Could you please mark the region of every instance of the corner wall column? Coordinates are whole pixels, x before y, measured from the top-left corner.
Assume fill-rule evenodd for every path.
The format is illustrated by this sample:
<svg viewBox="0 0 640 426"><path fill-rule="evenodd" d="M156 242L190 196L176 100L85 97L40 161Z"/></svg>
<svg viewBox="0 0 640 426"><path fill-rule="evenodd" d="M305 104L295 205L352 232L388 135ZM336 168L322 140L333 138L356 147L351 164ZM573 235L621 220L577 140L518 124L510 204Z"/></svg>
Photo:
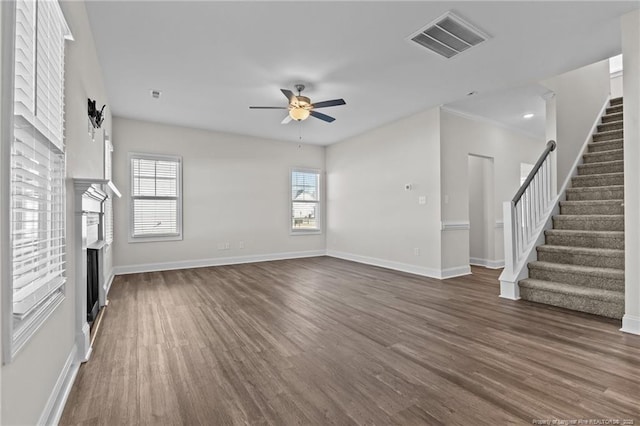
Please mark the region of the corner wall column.
<svg viewBox="0 0 640 426"><path fill-rule="evenodd" d="M638 260L640 256L640 190L640 138L640 10L636 10L625 15L621 19L623 62L624 75L623 84L624 156L624 203L625 225L625 313L622 320L622 331L635 334L640 334L640 268Z"/></svg>

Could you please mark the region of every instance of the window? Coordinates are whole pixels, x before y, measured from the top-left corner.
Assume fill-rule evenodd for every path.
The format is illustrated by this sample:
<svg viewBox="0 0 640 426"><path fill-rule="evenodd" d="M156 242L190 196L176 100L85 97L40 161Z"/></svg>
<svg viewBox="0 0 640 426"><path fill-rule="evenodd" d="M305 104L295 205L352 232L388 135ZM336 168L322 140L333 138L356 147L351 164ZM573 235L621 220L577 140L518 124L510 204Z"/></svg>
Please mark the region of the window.
<svg viewBox="0 0 640 426"><path fill-rule="evenodd" d="M108 197L105 201L104 218L104 237L106 244L112 244L113 240L113 190L111 190ZM104 176L105 180L112 181L112 157L113 147L109 137L105 132L104 143Z"/></svg>
<svg viewBox="0 0 640 426"><path fill-rule="evenodd" d="M321 231L320 220L320 172L315 170L292 169L291 174L291 233L318 233Z"/></svg>
<svg viewBox="0 0 640 426"><path fill-rule="evenodd" d="M9 352L4 353L9 361L64 298L66 244L65 239L65 164L63 119L64 115L64 56L65 38L70 38L69 30L57 2L18 0L16 4L15 22L13 136L11 140L10 171L10 260L12 314L10 320L11 339Z"/></svg>
<svg viewBox="0 0 640 426"><path fill-rule="evenodd" d="M182 239L181 166L181 157L146 154L130 154L131 180L131 208L130 241L145 241L178 240Z"/></svg>

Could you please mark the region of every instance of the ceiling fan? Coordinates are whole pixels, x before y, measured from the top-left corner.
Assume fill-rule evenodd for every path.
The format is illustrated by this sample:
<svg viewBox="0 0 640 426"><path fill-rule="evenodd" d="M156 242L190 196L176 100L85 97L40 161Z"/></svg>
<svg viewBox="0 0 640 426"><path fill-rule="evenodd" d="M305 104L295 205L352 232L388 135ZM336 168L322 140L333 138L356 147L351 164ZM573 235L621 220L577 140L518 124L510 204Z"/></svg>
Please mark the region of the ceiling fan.
<svg viewBox="0 0 640 426"><path fill-rule="evenodd" d="M330 123L336 120L335 118L317 111L315 109L344 105L347 103L342 99L337 99L313 103L311 103L310 97L302 96L301 93L306 87L302 84L296 84L295 88L298 92L297 97L292 91L285 89L281 89L281 91L289 101L289 105L285 107L263 106L250 106L249 109L289 109L288 115L282 120L282 124L286 124L293 120L302 121L311 116Z"/></svg>

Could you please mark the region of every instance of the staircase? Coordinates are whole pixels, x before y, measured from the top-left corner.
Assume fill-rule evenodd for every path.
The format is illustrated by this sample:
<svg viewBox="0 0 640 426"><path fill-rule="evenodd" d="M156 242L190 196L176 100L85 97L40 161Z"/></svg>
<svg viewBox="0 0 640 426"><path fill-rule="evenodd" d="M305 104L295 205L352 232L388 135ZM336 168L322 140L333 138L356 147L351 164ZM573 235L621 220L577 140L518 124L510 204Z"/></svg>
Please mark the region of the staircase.
<svg viewBox="0 0 640 426"><path fill-rule="evenodd" d="M588 147L588 152L583 156L584 164L578 166L578 175L572 178L572 188L566 190L566 201L560 202L560 215L553 217L553 229L545 231L545 244L537 247L537 261L528 264L530 278L519 281L520 298L527 300L618 319L622 318L624 311L624 218L623 195L624 191L623 156L623 110L622 98L612 99Z"/></svg>

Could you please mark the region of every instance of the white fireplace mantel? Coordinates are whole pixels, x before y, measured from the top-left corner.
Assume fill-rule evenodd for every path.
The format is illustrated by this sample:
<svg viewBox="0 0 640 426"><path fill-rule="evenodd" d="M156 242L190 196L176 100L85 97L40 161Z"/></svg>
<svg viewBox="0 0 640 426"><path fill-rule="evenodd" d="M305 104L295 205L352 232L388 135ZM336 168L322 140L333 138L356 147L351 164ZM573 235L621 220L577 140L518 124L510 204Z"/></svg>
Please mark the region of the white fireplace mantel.
<svg viewBox="0 0 640 426"><path fill-rule="evenodd" d="M74 178L74 201L75 219L74 228L75 242L76 288L76 339L79 361L84 362L88 360L91 354L90 337L90 329L87 319L87 215L93 213L102 216L104 212L103 202L109 196L103 189L110 181L102 179L82 179Z"/></svg>

